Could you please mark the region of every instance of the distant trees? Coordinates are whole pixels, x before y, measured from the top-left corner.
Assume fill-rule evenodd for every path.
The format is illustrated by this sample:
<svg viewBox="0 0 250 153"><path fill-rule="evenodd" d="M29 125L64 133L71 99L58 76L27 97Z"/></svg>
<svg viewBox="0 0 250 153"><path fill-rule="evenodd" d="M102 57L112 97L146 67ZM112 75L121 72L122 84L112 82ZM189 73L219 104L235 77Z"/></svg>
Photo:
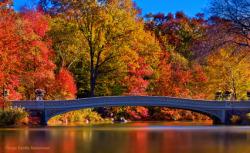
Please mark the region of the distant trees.
<svg viewBox="0 0 250 153"><path fill-rule="evenodd" d="M183 12L177 12L174 16L171 12L167 15L160 13L154 15L148 16L148 20L145 22L145 26L146 30L150 30L150 31L155 33L156 36L159 40L164 50L168 48L168 46L172 46L176 52L188 59L192 58L194 56L194 52L190 49L194 46L197 41L199 41L206 32L206 22L203 14L197 14L195 18L190 18L186 16Z"/></svg>
<svg viewBox="0 0 250 153"><path fill-rule="evenodd" d="M174 15L170 13L166 15L160 13L153 15L153 14L146 16L149 18L145 23L145 29L150 31L155 34L156 38L159 40L161 48L161 52L158 52L159 65L155 67L156 74L154 80L154 94L159 95L165 95L172 96L205 98L205 94L201 94L203 89L202 87L208 80L206 75L203 71L203 67L197 62L193 61L196 53L193 48L197 43L201 42L206 32L207 23L203 18L203 14L199 14L194 18L190 18L186 16L183 12L178 12Z"/></svg>

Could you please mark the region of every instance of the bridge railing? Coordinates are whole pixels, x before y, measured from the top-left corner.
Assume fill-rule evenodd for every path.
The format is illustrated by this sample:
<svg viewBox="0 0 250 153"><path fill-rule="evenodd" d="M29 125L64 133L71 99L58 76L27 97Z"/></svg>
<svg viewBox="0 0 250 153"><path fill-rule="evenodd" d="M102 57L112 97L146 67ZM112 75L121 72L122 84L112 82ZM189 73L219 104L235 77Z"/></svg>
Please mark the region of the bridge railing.
<svg viewBox="0 0 250 153"><path fill-rule="evenodd" d="M97 106L104 104L110 105L115 104L122 103L122 104L126 103L134 106L138 104L142 105L144 104L150 106L150 105L159 104L166 104L180 106L206 107L215 107L219 108L232 107L250 107L250 102L248 101L222 101L200 100L188 99L171 97L149 96L121 96L119 97L100 97L86 98L70 100L55 100L33 101L13 101L13 106L22 107L29 109L42 108L40 109L47 108L56 108L71 107L75 107L85 105L91 105L99 107Z"/></svg>
<svg viewBox="0 0 250 153"><path fill-rule="evenodd" d="M14 106L18 107L33 108L37 108L38 106L38 101L25 101L19 100L21 101L11 101L13 107L16 107Z"/></svg>
<svg viewBox="0 0 250 153"><path fill-rule="evenodd" d="M230 101L230 102L233 107L250 107L250 100L246 101Z"/></svg>

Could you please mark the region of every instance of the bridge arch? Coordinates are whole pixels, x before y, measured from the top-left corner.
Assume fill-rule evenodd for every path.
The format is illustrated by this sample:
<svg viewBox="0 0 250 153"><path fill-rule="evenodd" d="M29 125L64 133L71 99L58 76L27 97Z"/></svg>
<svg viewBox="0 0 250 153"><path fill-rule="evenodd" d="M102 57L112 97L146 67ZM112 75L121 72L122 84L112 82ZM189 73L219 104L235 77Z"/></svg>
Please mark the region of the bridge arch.
<svg viewBox="0 0 250 153"><path fill-rule="evenodd" d="M176 106L165 104L152 104L144 105L136 103L128 105L127 104L125 101L124 105L121 103L110 105L112 104L106 105L108 104L100 104L97 106L94 107L102 107L123 106L146 106L159 107L163 107L179 109L188 110L190 111L199 113L207 116L211 118L212 119L214 124L218 124L223 122L223 117L218 111L214 111L202 109L192 108L181 106ZM72 111L83 109L91 108L95 108L92 106L84 106L80 107L67 109L59 110L48 111L47 113L47 117L45 122L47 123L51 118L57 115L58 115Z"/></svg>

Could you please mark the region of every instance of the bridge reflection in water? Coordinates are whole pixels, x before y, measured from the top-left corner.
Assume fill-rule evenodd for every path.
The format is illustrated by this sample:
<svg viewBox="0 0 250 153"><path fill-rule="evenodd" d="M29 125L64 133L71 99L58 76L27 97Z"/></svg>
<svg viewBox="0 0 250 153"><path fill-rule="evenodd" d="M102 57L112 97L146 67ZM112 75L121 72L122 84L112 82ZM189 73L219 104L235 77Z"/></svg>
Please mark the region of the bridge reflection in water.
<svg viewBox="0 0 250 153"><path fill-rule="evenodd" d="M232 115L237 115L243 117L248 113L250 113L250 101L245 100L239 101L224 101L202 100L188 99L171 97L151 96L115 96L113 97L100 97L86 98L71 100L59 100L23 101L12 101L12 106L23 107L31 112L35 116L40 117L41 124L46 125L48 120L54 116L67 112L81 109L98 107L119 106L153 106L184 109L204 114L208 116L212 119L214 123L230 124Z"/></svg>

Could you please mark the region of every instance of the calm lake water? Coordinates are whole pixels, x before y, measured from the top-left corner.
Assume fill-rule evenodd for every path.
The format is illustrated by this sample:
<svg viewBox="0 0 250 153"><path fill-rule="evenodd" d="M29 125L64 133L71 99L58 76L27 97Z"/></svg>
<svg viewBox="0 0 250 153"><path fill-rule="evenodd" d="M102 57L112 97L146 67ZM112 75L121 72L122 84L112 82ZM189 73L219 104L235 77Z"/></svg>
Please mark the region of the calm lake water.
<svg viewBox="0 0 250 153"><path fill-rule="evenodd" d="M210 126L211 123L179 122L133 122L129 123L105 124L74 126L54 126L42 128L0 128L0 153L28 153L32 152L41 153L122 153L250 153L250 126Z"/></svg>

